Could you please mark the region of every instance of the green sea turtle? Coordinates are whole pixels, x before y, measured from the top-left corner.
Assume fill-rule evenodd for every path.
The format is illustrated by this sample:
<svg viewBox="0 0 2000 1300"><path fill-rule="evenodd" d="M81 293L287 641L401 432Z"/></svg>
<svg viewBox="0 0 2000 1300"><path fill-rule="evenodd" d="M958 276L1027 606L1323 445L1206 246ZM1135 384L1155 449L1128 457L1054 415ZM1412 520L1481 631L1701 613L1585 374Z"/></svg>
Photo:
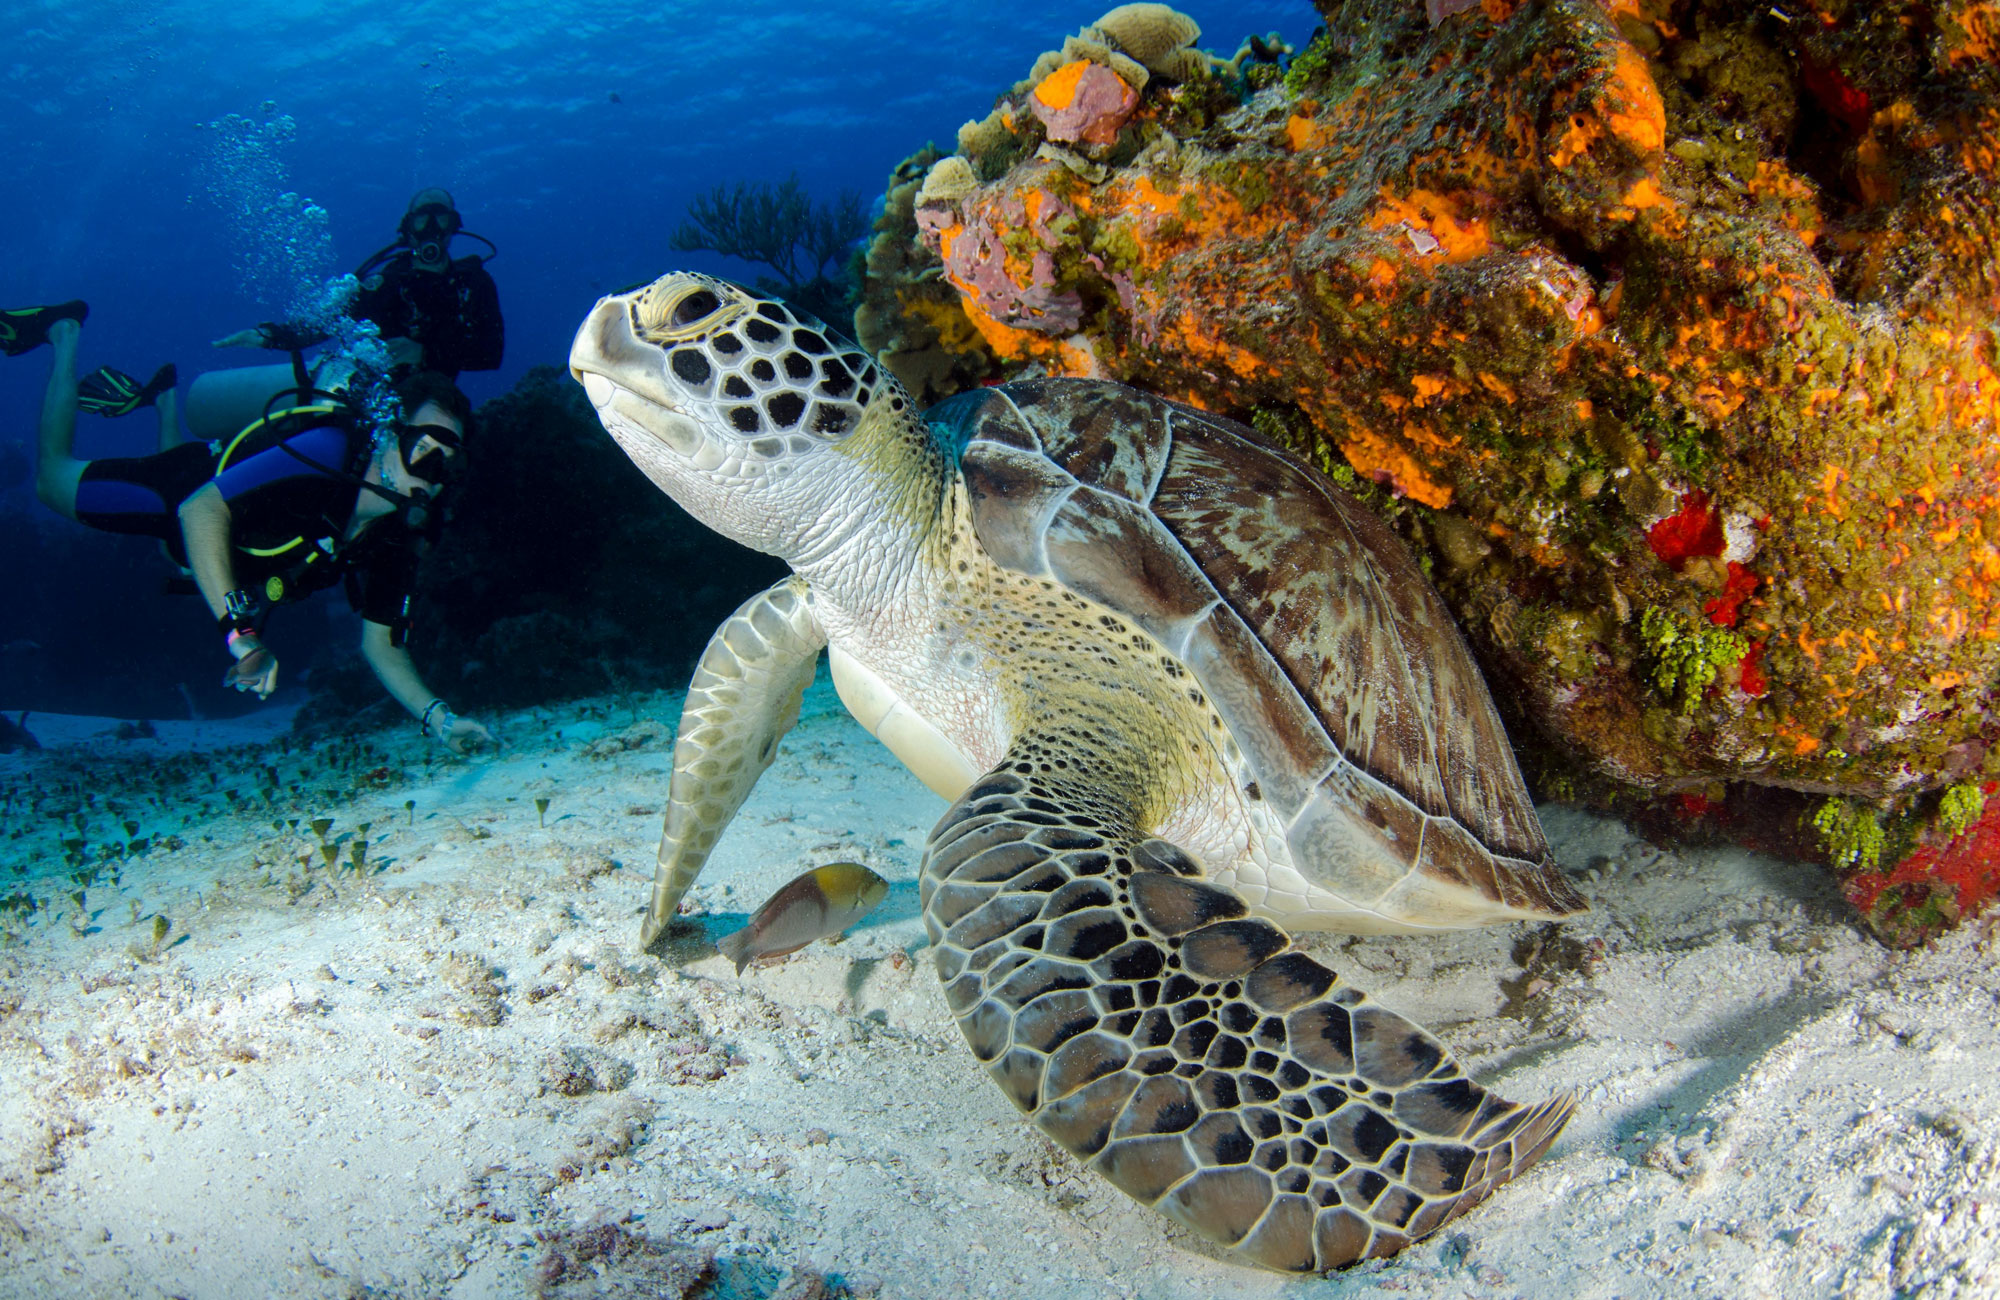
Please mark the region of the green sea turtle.
<svg viewBox="0 0 2000 1300"><path fill-rule="evenodd" d="M1392 1253L1462 1213L1543 1154L1574 1109L1569 1096L1523 1108L1474 1084L1435 1038L1346 985L1280 928L1412 932L1566 915L1583 905L1555 867L1489 697L1443 605L1391 532L1316 472L1235 423L1110 382L1040 378L959 395L922 414L869 357L787 306L703 275L677 274L598 302L573 341L570 366L620 447L675 501L716 531L788 561L794 575L746 602L714 635L692 680L679 729L658 870L641 943L655 947L711 848L792 725L822 647L846 707L950 806L925 846L923 912L948 1002L972 1050L1004 1092L1052 1138L1129 1194L1260 1265L1308 1273Z"/></svg>

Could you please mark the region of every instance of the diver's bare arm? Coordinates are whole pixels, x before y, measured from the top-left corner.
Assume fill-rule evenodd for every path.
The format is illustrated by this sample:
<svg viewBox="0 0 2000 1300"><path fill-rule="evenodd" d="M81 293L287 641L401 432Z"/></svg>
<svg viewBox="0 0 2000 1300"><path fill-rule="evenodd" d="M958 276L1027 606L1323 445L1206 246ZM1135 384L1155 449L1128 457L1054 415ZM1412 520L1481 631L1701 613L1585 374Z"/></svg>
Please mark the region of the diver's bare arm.
<svg viewBox="0 0 2000 1300"><path fill-rule="evenodd" d="M178 512L184 543L196 585L217 620L226 614L226 594L237 588L230 550L232 516L229 506L214 483L210 481L182 502Z"/></svg>
<svg viewBox="0 0 2000 1300"><path fill-rule="evenodd" d="M186 499L178 510L184 543L197 586L219 623L227 611L227 595L237 587L231 555L232 514L219 489L210 481ZM279 661L254 632L228 631L226 647L236 661L223 680L225 686L254 693L267 699L277 685Z"/></svg>
<svg viewBox="0 0 2000 1300"><path fill-rule="evenodd" d="M394 644L391 627L364 619L361 647L364 658L387 691L414 717L421 718L425 710L437 698L423 681L406 650Z"/></svg>
<svg viewBox="0 0 2000 1300"><path fill-rule="evenodd" d="M463 754L494 745L494 737L478 722L457 716L423 681L406 650L395 644L389 626L363 619L362 649L364 657L385 688L412 716L418 718L426 734Z"/></svg>

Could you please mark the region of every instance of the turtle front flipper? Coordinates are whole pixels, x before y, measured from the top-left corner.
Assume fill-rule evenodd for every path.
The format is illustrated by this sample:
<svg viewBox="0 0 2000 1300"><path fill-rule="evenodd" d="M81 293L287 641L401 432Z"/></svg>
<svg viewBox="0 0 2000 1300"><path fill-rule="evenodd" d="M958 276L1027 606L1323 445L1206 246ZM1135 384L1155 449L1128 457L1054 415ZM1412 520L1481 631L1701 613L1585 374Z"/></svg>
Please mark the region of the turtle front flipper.
<svg viewBox="0 0 2000 1300"><path fill-rule="evenodd" d="M1574 1109L1567 1095L1531 1108L1505 1101L1471 1081L1436 1038L1349 988L1230 892L1200 879L1200 864L1171 842L1137 834L1070 771L1011 757L957 801L931 835L922 883L925 919L948 1000L973 1051L1003 1090L1047 1134L1129 1194L1253 1262L1278 1270L1314 1273L1393 1253L1464 1212L1544 1153Z"/></svg>
<svg viewBox="0 0 2000 1300"><path fill-rule="evenodd" d="M812 681L819 651L826 643L804 582L792 576L746 601L713 635L691 680L677 731L670 789L652 897L642 927L641 950L654 951L722 832L776 754L779 741L797 722L803 694Z"/></svg>

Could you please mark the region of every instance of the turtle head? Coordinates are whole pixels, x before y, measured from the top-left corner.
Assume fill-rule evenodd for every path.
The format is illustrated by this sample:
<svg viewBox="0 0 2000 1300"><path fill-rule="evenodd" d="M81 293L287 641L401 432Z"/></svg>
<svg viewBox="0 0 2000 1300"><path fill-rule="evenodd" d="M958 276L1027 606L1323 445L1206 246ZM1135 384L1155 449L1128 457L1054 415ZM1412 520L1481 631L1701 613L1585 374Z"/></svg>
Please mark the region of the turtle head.
<svg viewBox="0 0 2000 1300"><path fill-rule="evenodd" d="M655 483L704 523L745 544L790 559L818 549L846 512L840 509L842 445L882 418L910 421L908 398L869 356L797 308L714 277L674 272L644 287L599 300L571 345L570 371L581 382L608 432Z"/></svg>

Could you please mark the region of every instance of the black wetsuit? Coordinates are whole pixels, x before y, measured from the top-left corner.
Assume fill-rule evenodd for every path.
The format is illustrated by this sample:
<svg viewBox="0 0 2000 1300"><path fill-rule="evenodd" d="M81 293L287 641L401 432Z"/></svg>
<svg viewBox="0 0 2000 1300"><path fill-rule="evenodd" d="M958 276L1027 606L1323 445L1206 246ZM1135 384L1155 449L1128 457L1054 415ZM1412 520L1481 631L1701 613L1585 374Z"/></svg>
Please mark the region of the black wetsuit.
<svg viewBox="0 0 2000 1300"><path fill-rule="evenodd" d="M423 346L423 367L454 378L464 370L495 370L501 365L504 349L504 329L496 284L476 255L455 259L445 271L427 272L415 268L410 251L400 250L361 280L361 289L348 314L375 323L384 339L409 338Z"/></svg>
<svg viewBox="0 0 2000 1300"><path fill-rule="evenodd" d="M220 447L193 442L146 457L101 459L87 463L77 488L77 521L106 532L153 537L163 543L177 564L188 562L177 509L191 494L213 479L230 510L232 559L239 585L275 604L289 603L346 578L349 602L364 618L401 631L406 625L422 538L406 526L399 511L371 519L352 540L345 536L361 495L356 467L367 463L367 433L336 423L306 428L215 473Z"/></svg>

